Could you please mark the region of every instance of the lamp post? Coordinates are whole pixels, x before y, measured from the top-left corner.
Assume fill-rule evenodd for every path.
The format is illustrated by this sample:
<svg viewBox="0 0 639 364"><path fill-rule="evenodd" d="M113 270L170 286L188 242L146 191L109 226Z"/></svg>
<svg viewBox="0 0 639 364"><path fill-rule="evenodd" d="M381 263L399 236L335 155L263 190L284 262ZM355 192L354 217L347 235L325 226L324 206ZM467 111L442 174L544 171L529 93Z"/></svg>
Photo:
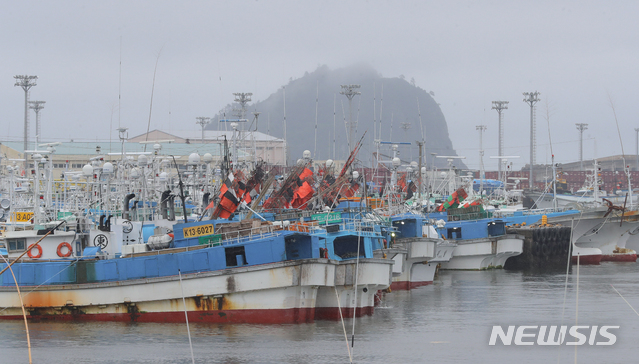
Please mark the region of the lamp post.
<svg viewBox="0 0 639 364"><path fill-rule="evenodd" d="M28 148L28 95L30 88L37 85L35 81L39 78L37 76L21 75L17 75L13 78L17 80L14 86L19 86L23 89L25 93L24 116L24 142L23 146L25 153ZM27 168L26 155L25 156L25 169Z"/></svg>
<svg viewBox="0 0 639 364"><path fill-rule="evenodd" d="M535 104L541 99L537 98L540 93L536 91L532 92L525 92L522 94L526 97L522 100L530 105L530 155L529 178L529 188L532 189L534 184L534 180L533 169L535 161L535 129L534 108Z"/></svg>
<svg viewBox="0 0 639 364"><path fill-rule="evenodd" d="M576 123L577 130L580 132L580 139L579 154L580 166L580 170L583 171L583 132L588 129L588 124L584 123Z"/></svg>
<svg viewBox="0 0 639 364"><path fill-rule="evenodd" d="M501 156L503 155L503 137L504 133L503 130L503 126L502 111L508 109L508 105L509 101L493 101L492 104L493 104L492 109L497 110L499 116L498 127L498 155ZM498 179L501 180L501 176L502 172L501 161L498 164Z"/></svg>
<svg viewBox="0 0 639 364"><path fill-rule="evenodd" d="M352 118L352 100L354 96L362 94L357 90L362 86L358 85L350 84L352 85L341 85L342 91L340 91L340 94L344 95L348 98L349 102L349 131L348 140L349 154L352 150L353 147L355 129L356 125Z"/></svg>

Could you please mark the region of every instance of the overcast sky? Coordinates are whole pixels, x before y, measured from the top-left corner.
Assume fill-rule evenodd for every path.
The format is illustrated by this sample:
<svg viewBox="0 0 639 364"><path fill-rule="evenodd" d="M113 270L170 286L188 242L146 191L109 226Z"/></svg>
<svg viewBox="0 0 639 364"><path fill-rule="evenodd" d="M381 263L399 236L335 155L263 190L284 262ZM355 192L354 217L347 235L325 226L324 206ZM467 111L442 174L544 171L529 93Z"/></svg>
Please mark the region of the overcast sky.
<svg viewBox="0 0 639 364"><path fill-rule="evenodd" d="M478 168L479 135L474 126L482 124L489 126L484 137L486 169L496 169L496 162L488 157L497 155L497 112L490 109L492 100L511 101L504 114L505 154L522 156L513 163L517 169L529 160L529 107L523 100L522 91L541 91L537 112L537 162L550 161L548 119L557 162L578 161L579 135L574 123L590 124L584 135L584 159L622 153L612 103L626 154L634 154L638 107L634 90L639 83L639 28L637 20L639 1L226 1L3 1L0 17L0 140L23 140L24 92L14 85L13 75L38 75L37 85L31 89L31 100L47 101L41 113L43 140L52 141L117 139L117 125L128 127L132 137L147 130L154 70L157 61L151 129L197 129L196 116L212 116L232 99L232 92L253 92L255 100L263 100L289 81L326 64L333 69L366 61L385 77L414 76L417 86L433 92L445 115L453 145L471 168ZM363 90L362 97L373 97L371 90ZM32 137L36 118L31 111Z"/></svg>

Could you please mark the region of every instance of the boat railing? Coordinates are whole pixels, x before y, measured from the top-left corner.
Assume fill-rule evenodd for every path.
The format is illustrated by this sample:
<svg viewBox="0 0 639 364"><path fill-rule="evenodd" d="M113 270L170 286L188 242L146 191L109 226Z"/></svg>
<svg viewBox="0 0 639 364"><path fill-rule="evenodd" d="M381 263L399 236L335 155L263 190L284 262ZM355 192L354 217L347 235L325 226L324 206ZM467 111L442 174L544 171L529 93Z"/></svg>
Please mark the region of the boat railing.
<svg viewBox="0 0 639 364"><path fill-rule="evenodd" d="M317 229L331 229L326 226L333 226L338 225L340 231L352 231L359 232L357 231L368 232L376 232L375 226L378 225L383 224L383 222L371 221L373 220L353 219L345 218L340 222L317 227Z"/></svg>
<svg viewBox="0 0 639 364"><path fill-rule="evenodd" d="M559 207L557 208L533 209L517 211L493 211L493 217L501 218L506 217L514 217L517 212L517 216L522 215L520 216L540 215L554 213L558 213L567 211L575 209L571 207Z"/></svg>
<svg viewBox="0 0 639 364"><path fill-rule="evenodd" d="M277 236L277 230L275 226L271 225L263 225L258 227L253 227L246 229L240 229L232 231L220 233L221 237L220 241L222 245L228 245L248 242L248 241L260 239Z"/></svg>

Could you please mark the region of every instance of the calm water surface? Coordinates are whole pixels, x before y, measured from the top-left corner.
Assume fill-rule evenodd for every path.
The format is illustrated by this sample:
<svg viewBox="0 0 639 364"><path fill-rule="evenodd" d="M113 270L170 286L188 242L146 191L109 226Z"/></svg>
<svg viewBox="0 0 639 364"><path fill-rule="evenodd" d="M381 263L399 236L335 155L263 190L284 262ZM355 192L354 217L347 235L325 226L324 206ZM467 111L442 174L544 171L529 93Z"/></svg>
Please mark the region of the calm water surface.
<svg viewBox="0 0 639 364"><path fill-rule="evenodd" d="M639 310L639 263L604 263L599 266L581 266L579 275L578 317L576 316L577 300L576 269L569 275L565 311L562 318L565 278L563 274L545 275L503 271L465 272L441 272L433 285L409 291L398 291L388 295L382 308L376 308L374 316L356 319L354 363L488 363L495 362L518 363L575 362L575 346L488 346L492 325L574 325L577 318L579 325L620 325L621 329L614 331L618 342L612 346L579 346L576 353L578 363L622 363L637 362L639 346L639 317L613 289L612 284L635 309ZM68 323L30 323L31 340L34 363L191 363L186 326L178 324ZM340 322L320 321L312 324L290 325L227 325L195 324L190 326L196 363L349 363L343 330ZM23 322L0 322L1 363L23 363L28 361L26 339ZM352 320L346 320L346 327L350 339Z"/></svg>

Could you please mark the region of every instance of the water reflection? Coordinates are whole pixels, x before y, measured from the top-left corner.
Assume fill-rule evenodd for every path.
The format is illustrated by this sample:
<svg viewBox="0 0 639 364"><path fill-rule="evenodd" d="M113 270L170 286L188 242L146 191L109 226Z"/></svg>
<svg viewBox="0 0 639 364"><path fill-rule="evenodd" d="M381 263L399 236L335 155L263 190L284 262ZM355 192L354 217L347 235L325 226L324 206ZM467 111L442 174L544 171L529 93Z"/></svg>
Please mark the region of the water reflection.
<svg viewBox="0 0 639 364"><path fill-rule="evenodd" d="M546 347L487 346L492 325L573 325L576 321L576 269L568 277L565 310L564 301L565 274L543 275L499 270L479 272L442 272L435 284L410 291L396 291L386 297L383 308L376 309L375 316L356 319L354 356L358 363L419 363L426 362L447 363L513 361L520 363L537 363L547 361L574 361L574 346ZM191 363L185 324L121 323L32 322L30 326L34 362L61 363ZM197 363L325 363L348 362L348 356L341 322L319 321L311 324L289 325L231 325L194 323L190 326L195 357ZM599 266L580 267L579 275L579 325L620 325L617 344L612 347L584 346L577 348L578 362L611 362L632 361L639 338L639 318L612 288L611 283L639 310L639 265L632 263L605 263ZM0 322L0 339L4 344L2 362L24 362L27 358L25 328L21 321ZM349 341L353 320L345 320Z"/></svg>

